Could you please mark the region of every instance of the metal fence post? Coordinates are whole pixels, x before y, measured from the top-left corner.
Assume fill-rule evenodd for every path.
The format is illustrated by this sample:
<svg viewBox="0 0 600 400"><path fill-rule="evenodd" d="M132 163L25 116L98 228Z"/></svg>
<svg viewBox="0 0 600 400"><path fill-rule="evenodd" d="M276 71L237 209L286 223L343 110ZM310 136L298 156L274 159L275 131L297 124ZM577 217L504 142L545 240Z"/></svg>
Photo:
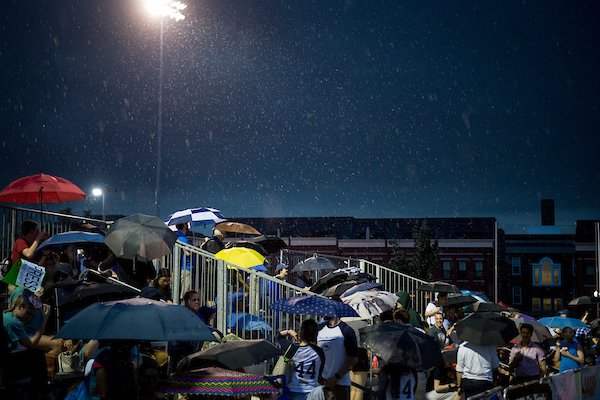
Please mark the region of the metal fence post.
<svg viewBox="0 0 600 400"><path fill-rule="evenodd" d="M172 264L173 268L173 290L172 294L173 298L173 304L180 304L180 289L181 267L181 260L182 250L180 246L175 246L173 250L173 260Z"/></svg>
<svg viewBox="0 0 600 400"><path fill-rule="evenodd" d="M228 271L224 261L220 259L216 259L216 271L217 277L216 288L217 300L216 305L217 309L216 314L217 329L225 335L228 333L227 328L227 306L228 302L227 300L228 284L227 280L229 275L227 272Z"/></svg>

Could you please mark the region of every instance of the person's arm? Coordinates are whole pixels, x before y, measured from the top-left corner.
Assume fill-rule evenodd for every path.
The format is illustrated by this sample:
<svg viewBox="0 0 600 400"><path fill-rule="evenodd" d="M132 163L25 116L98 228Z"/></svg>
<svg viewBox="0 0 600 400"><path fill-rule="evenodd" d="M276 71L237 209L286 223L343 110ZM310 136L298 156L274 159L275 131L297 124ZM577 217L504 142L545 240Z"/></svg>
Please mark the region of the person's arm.
<svg viewBox="0 0 600 400"><path fill-rule="evenodd" d="M336 376L342 377L348 373L358 362L358 357L347 356L345 363L344 363L339 371L333 376L327 379L325 386L331 389L336 385L339 380Z"/></svg>
<svg viewBox="0 0 600 400"><path fill-rule="evenodd" d="M457 371L456 373L457 377L457 381L458 395L460 395L464 394L464 390L462 388L462 372Z"/></svg>
<svg viewBox="0 0 600 400"><path fill-rule="evenodd" d="M562 356L569 358L570 358L581 365L584 361L584 354L581 345L577 344L577 355L575 356L569 353L568 349L566 348L560 350L559 355ZM560 360L560 357L557 359Z"/></svg>
<svg viewBox="0 0 600 400"><path fill-rule="evenodd" d="M34 335L31 339L27 336L23 337L18 341L27 349L34 349L37 347L45 329L48 319L50 311L50 305L44 304L42 309L39 311L43 312L43 318L42 322L40 326Z"/></svg>
<svg viewBox="0 0 600 400"><path fill-rule="evenodd" d="M445 384L441 384L441 380L437 379L434 379L434 390L438 393L443 393L451 391L457 389L457 384L451 383Z"/></svg>
<svg viewBox="0 0 600 400"><path fill-rule="evenodd" d="M545 377L547 374L547 369L546 362L547 361L543 360L539 362L540 374L540 378Z"/></svg>
<svg viewBox="0 0 600 400"><path fill-rule="evenodd" d="M46 232L44 231L40 231L36 238L31 245L31 246L21 251L21 254L23 258L28 259L32 259L38 246L43 241L46 236Z"/></svg>
<svg viewBox="0 0 600 400"><path fill-rule="evenodd" d="M98 394L101 400L106 400L110 399L109 394L109 383L108 374L105 368L98 368L96 371L96 381Z"/></svg>

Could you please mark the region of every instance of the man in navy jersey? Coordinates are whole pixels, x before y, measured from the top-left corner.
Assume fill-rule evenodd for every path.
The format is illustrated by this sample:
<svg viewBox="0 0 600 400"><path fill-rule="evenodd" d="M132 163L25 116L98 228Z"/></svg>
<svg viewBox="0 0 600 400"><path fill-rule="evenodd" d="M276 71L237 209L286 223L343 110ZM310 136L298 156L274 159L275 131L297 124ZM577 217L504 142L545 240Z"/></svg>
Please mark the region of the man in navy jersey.
<svg viewBox="0 0 600 400"><path fill-rule="evenodd" d="M320 325L320 329L317 338L317 345L322 348L325 354L325 365L323 371L323 376L326 380L325 386L332 389L336 400L350 400L351 384L349 373L358 361L358 349L356 336L354 330L338 318L326 317L325 323Z"/></svg>

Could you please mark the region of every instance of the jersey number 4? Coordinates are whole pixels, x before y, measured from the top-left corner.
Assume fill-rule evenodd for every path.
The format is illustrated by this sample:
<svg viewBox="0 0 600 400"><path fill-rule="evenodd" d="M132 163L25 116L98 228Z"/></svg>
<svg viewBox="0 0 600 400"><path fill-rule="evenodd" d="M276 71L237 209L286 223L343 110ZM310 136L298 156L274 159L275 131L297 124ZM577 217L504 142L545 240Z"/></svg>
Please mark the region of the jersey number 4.
<svg viewBox="0 0 600 400"><path fill-rule="evenodd" d="M304 374L310 375L310 379L314 379L316 375L316 365L314 359L309 365L307 370L304 370L304 362L301 362L295 365L295 372L297 373L300 378L304 378Z"/></svg>

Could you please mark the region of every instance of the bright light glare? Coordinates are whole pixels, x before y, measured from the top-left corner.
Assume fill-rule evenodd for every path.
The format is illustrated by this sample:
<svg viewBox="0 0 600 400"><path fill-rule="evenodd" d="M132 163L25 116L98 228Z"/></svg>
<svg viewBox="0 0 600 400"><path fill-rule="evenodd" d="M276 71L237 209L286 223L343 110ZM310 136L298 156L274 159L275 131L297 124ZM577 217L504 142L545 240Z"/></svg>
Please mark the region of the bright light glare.
<svg viewBox="0 0 600 400"><path fill-rule="evenodd" d="M146 4L149 11L153 14L164 16L168 16L176 21L182 20L186 17L180 12L188 6L180 1L171 2L170 0L146 0Z"/></svg>
<svg viewBox="0 0 600 400"><path fill-rule="evenodd" d="M92 194L95 196L101 196L103 194L102 189L96 188L95 187L92 191Z"/></svg>

